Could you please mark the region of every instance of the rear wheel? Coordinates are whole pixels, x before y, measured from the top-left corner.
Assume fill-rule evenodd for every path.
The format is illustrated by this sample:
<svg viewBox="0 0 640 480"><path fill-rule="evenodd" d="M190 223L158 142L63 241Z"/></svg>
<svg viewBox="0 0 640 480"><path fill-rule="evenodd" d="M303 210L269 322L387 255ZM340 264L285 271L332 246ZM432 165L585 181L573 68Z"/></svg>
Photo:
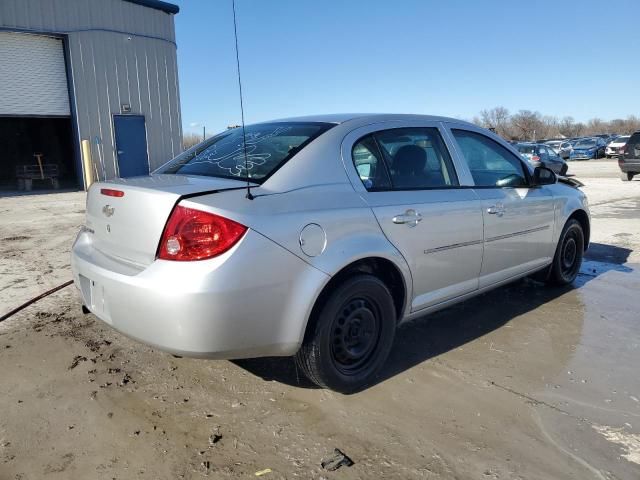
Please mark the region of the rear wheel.
<svg viewBox="0 0 640 480"><path fill-rule="evenodd" d="M573 282L577 276L581 266L584 252L584 233L580 222L574 219L570 219L566 224L560 237L556 250L548 279L549 283L560 285L565 285Z"/></svg>
<svg viewBox="0 0 640 480"><path fill-rule="evenodd" d="M635 173L629 172L621 172L620 177L622 181L631 181L635 175Z"/></svg>
<svg viewBox="0 0 640 480"><path fill-rule="evenodd" d="M568 170L568 165L564 164L563 164L560 170L560 175L565 177Z"/></svg>
<svg viewBox="0 0 640 480"><path fill-rule="evenodd" d="M319 309L319 313L310 326L302 346L295 358L296 363L308 378L319 386L345 393L350 393L365 387L375 378L388 356L392 346L396 327L396 314L391 292L381 280L371 275L359 274L346 280L332 291Z"/></svg>

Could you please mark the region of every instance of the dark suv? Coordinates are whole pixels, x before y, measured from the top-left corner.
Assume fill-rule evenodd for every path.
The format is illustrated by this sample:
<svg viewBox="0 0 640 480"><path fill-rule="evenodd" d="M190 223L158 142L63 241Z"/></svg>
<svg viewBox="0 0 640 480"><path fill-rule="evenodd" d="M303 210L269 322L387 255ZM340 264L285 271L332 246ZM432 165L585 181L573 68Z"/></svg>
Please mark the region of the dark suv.
<svg viewBox="0 0 640 480"><path fill-rule="evenodd" d="M618 157L618 164L621 170L621 179L624 181L631 181L636 174L640 174L640 131L633 133L626 144L623 154Z"/></svg>

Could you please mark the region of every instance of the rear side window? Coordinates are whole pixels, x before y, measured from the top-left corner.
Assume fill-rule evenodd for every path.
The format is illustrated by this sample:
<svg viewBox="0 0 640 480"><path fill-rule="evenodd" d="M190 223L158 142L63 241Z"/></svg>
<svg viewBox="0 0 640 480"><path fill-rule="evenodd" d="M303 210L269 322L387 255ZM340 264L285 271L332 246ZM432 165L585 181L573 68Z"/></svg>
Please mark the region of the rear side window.
<svg viewBox="0 0 640 480"><path fill-rule="evenodd" d="M640 132L636 132L630 137L626 144L624 156L626 158L640 158Z"/></svg>
<svg viewBox="0 0 640 480"><path fill-rule="evenodd" d="M443 188L458 185L450 156L437 128L416 128L412 127L380 131L363 138L355 144L352 153L354 165L365 187L369 190L391 189L396 190L406 190L436 188ZM369 158L365 152L373 152Z"/></svg>
<svg viewBox="0 0 640 480"><path fill-rule="evenodd" d="M517 148L520 153L525 154L535 155L536 151L535 146L531 145L517 145Z"/></svg>
<svg viewBox="0 0 640 480"><path fill-rule="evenodd" d="M249 179L254 182L261 183L292 157L313 140L333 126L332 124L305 122L284 122L250 125L245 127L246 147L246 168L245 166L243 128L234 128L213 137L180 155L170 162L153 173L194 175L240 179Z"/></svg>
<svg viewBox="0 0 640 480"><path fill-rule="evenodd" d="M476 186L491 187L507 187L528 186L527 178L522 161L501 145L493 140L481 134L465 130L453 129L452 132L469 167Z"/></svg>
<svg viewBox="0 0 640 480"><path fill-rule="evenodd" d="M375 139L372 134L355 143L352 152L352 157L355 167L362 182L367 190L385 190L390 189L391 185L387 169Z"/></svg>

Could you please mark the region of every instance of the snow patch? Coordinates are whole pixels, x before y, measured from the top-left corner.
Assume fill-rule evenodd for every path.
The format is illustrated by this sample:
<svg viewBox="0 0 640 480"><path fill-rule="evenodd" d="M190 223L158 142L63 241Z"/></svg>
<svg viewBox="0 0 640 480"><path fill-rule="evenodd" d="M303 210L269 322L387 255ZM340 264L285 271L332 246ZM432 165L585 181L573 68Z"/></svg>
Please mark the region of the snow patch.
<svg viewBox="0 0 640 480"><path fill-rule="evenodd" d="M611 442L619 445L627 451L621 456L631 462L638 464L640 464L640 434L636 434L626 433L625 428L614 428L606 426L596 425L591 425L595 430Z"/></svg>

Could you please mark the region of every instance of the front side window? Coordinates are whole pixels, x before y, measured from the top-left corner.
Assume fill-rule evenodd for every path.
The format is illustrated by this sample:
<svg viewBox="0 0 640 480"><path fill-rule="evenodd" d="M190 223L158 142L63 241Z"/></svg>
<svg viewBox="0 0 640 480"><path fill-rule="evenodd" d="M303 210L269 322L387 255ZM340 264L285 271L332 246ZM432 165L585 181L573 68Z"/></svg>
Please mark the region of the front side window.
<svg viewBox="0 0 640 480"><path fill-rule="evenodd" d="M314 139L333 126L332 124L304 122L283 122L259 124L246 126L244 137L242 128L234 128L213 137L185 152L157 170L153 173L193 175L239 179L248 179L259 184L273 173L282 165ZM246 160L245 162L244 139L246 137Z"/></svg>
<svg viewBox="0 0 640 480"><path fill-rule="evenodd" d="M493 140L481 134L467 130L453 129L452 132L469 167L476 186L491 187L510 187L527 186L528 184L523 164L515 155Z"/></svg>

